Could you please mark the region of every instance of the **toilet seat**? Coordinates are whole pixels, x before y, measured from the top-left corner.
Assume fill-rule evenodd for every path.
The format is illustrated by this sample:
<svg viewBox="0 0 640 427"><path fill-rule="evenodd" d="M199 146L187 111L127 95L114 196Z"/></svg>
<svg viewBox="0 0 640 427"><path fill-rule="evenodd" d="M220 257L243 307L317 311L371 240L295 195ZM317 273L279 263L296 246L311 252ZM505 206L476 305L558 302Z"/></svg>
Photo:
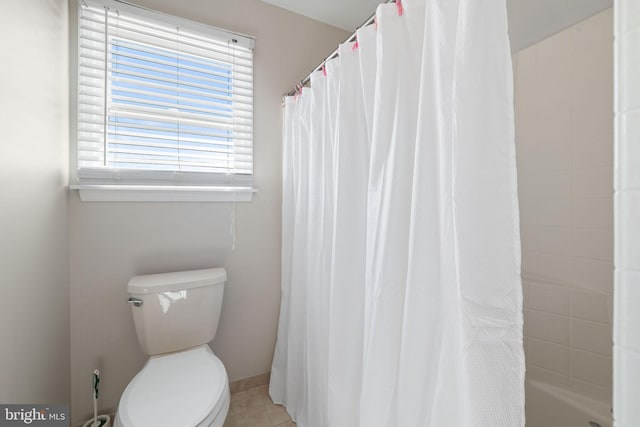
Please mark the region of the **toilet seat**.
<svg viewBox="0 0 640 427"><path fill-rule="evenodd" d="M226 371L222 363L213 353L207 344L187 350L151 357L142 369L127 386L121 398L116 419L116 427L189 427L222 426L228 410L229 402L229 389Z"/></svg>

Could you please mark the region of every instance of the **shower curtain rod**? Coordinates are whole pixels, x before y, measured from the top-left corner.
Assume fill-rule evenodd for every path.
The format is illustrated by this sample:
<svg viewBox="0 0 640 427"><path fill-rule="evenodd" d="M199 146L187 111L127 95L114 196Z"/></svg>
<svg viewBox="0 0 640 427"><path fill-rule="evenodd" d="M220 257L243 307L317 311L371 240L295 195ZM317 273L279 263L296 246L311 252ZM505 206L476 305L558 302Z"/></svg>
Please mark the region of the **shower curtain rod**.
<svg viewBox="0 0 640 427"><path fill-rule="evenodd" d="M298 86L287 93L285 96L293 96L298 91L298 87L302 87L306 85L310 80L312 74L317 71L321 70L325 63L330 60L338 56L339 47L337 48L321 63L317 66L304 78L300 81ZM375 11L366 21L356 28L356 31L347 39L343 43L353 42L356 38L357 29L358 30L374 22L374 21L376 15ZM395 3L397 0L387 0L383 3Z"/></svg>

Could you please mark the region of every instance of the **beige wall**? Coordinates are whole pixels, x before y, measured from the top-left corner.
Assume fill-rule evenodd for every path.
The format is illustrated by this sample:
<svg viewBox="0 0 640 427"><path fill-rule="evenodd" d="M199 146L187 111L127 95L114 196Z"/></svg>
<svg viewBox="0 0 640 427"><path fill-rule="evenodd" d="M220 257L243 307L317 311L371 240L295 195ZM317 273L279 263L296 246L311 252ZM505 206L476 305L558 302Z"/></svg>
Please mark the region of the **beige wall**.
<svg viewBox="0 0 640 427"><path fill-rule="evenodd" d="M613 84L612 13L610 9L518 53L516 73L516 134L523 260L522 267L525 300L524 325L528 377L570 386L584 393L610 400L612 384L612 364L613 222L613 145L612 90Z"/></svg>
<svg viewBox="0 0 640 427"><path fill-rule="evenodd" d="M230 220L233 206L223 203L82 203L74 192L70 200L72 410L75 422L90 414L90 374L94 368L100 368L103 374L101 408L115 410L124 387L143 365L145 358L138 347L129 307L126 303L126 283L132 275L217 266L226 267L228 274L220 326L212 347L225 365L232 381L269 371L275 339L280 298L281 96L349 35L343 31L268 5L258 0L209 1L137 0L140 5L255 37L255 184L259 190L252 203L235 205L235 250L231 249Z"/></svg>
<svg viewBox="0 0 640 427"><path fill-rule="evenodd" d="M617 170L616 185L616 234L615 263L616 273L615 286L616 292L614 346L614 418L616 427L630 427L638 425L640 417L640 407L637 400L640 394L640 189L640 4L637 0L616 0L615 5L616 81L616 164Z"/></svg>
<svg viewBox="0 0 640 427"><path fill-rule="evenodd" d="M0 7L0 49L2 56L0 71L0 180L3 184L0 193L0 336L0 403L65 403L69 401L69 309L67 204L68 138L68 83L67 0L3 0Z"/></svg>

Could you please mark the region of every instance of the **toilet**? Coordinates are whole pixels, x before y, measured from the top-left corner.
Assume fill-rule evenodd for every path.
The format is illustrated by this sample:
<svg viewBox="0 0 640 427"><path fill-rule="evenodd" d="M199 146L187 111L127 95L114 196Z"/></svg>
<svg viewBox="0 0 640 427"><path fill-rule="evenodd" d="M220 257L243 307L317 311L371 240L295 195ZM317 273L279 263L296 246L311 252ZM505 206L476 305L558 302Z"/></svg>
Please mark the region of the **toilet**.
<svg viewBox="0 0 640 427"><path fill-rule="evenodd" d="M207 269L132 277L127 286L137 336L141 349L150 357L144 366L127 386L121 397L115 419L115 427L222 427L229 409L230 395L228 379L225 367L208 346L215 336L220 315L226 272L221 268Z"/></svg>

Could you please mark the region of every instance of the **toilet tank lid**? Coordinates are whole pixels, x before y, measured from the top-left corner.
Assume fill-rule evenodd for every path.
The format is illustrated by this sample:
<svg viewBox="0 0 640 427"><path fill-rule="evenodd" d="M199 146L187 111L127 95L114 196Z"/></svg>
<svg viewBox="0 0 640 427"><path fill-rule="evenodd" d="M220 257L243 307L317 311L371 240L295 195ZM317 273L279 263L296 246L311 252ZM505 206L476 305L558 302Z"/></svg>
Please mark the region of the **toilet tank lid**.
<svg viewBox="0 0 640 427"><path fill-rule="evenodd" d="M224 268L212 268L206 269L136 276L131 278L128 283L127 289L129 293L136 294L143 294L182 290L215 285L222 284L226 281L226 272Z"/></svg>

